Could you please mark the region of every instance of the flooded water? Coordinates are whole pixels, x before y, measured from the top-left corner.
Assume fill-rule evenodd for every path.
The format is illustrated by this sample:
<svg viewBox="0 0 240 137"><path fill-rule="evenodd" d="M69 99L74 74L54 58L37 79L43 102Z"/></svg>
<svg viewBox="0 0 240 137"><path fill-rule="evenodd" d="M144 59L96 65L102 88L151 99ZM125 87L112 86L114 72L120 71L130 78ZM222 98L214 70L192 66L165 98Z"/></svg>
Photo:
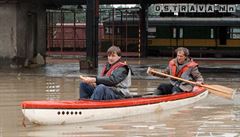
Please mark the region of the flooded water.
<svg viewBox="0 0 240 137"><path fill-rule="evenodd" d="M240 96L238 92L234 100L228 100L211 94L206 98L196 103L176 109L124 118L99 121L57 126L41 126L29 123L26 119L24 120L21 110L20 103L27 100L73 100L78 99L79 94L79 90L78 86L80 81L77 76L81 73L84 74L93 72L78 72L78 65L71 65L66 64L62 65L47 65L46 67L38 69L7 72L0 72L0 137L61 137L144 137L157 137L161 136L172 137L190 137L194 136L199 137L207 137L211 136L218 137L236 137L240 136ZM131 91L139 94L143 94L147 92L152 92L163 79L154 78L141 73L141 69L144 72L146 68L139 68L140 72L134 79ZM226 73L203 73L207 84L217 84L234 88L239 88L240 76L239 74ZM144 77L136 77L141 74ZM66 72L64 68L68 68ZM25 126L22 125L24 121Z"/></svg>

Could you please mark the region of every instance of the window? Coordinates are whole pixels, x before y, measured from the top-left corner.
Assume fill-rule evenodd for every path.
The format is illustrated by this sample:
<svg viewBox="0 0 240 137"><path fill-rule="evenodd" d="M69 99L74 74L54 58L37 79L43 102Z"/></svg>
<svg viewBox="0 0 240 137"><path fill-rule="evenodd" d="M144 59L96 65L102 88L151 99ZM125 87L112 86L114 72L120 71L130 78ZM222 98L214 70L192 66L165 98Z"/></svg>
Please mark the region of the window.
<svg viewBox="0 0 240 137"><path fill-rule="evenodd" d="M156 31L156 27L149 27L148 30L148 38L155 38L156 36L155 35Z"/></svg>
<svg viewBox="0 0 240 137"><path fill-rule="evenodd" d="M211 28L210 33L210 38L213 39L214 37L214 30L215 29Z"/></svg>
<svg viewBox="0 0 240 137"><path fill-rule="evenodd" d="M183 38L183 28L180 28L179 31L179 38Z"/></svg>
<svg viewBox="0 0 240 137"><path fill-rule="evenodd" d="M176 38L177 31L176 28L173 28L173 38Z"/></svg>
<svg viewBox="0 0 240 137"><path fill-rule="evenodd" d="M230 28L230 39L240 39L240 28L238 27L233 27L235 28Z"/></svg>
<svg viewBox="0 0 240 137"><path fill-rule="evenodd" d="M120 34L120 29L121 28L117 27L117 34Z"/></svg>

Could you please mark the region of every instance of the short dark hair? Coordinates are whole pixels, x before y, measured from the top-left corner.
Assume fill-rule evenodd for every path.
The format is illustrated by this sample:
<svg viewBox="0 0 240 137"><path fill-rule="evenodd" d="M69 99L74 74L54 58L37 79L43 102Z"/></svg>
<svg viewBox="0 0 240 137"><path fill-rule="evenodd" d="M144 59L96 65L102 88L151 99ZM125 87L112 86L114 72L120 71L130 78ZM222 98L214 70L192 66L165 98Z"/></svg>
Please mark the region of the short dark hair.
<svg viewBox="0 0 240 137"><path fill-rule="evenodd" d="M190 54L188 49L184 47L178 47L175 51L176 55L179 51L183 51L185 56L189 57Z"/></svg>
<svg viewBox="0 0 240 137"><path fill-rule="evenodd" d="M118 47L114 45L112 46L107 50L107 52L108 56L110 54L115 53L119 56L121 56L121 49Z"/></svg>

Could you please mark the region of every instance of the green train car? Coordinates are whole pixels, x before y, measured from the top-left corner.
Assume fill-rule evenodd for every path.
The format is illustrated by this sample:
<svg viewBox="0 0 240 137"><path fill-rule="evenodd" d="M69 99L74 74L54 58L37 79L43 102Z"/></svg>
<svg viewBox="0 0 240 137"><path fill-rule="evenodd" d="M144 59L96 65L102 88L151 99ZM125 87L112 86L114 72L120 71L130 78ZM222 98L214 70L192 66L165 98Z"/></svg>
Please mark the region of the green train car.
<svg viewBox="0 0 240 137"><path fill-rule="evenodd" d="M227 17L219 18L199 18L177 17L163 17L161 18L148 18L147 52L149 57L150 55L157 56L173 56L174 50L178 47L183 46L189 48L192 56L201 57L240 57L240 19L238 18ZM134 20L130 20L126 21L115 18L114 22L110 22L108 21L103 23L104 27L104 37L102 40L102 46L112 43L122 47L123 50L127 51L136 52L139 50L140 42L140 27L138 19Z"/></svg>

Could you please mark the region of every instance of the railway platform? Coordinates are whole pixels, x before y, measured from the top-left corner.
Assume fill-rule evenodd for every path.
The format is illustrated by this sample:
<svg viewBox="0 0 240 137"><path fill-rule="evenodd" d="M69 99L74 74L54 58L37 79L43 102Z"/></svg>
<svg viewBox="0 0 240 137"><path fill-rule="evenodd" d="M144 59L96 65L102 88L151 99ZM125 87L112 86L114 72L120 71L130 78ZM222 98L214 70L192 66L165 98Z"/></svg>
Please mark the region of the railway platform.
<svg viewBox="0 0 240 137"><path fill-rule="evenodd" d="M52 77L74 77L78 78L80 74L81 75L90 75L94 76L99 74L104 64L106 63L107 59L105 56L99 56L98 61L98 68L90 69L80 69L80 60L84 60L86 56L73 55L69 56L64 56L48 56L46 59L46 65L38 67L30 67L18 69L0 68L0 74L5 75L6 73L10 73L14 75L44 75ZM240 58L193 58L199 65L199 71L205 75L216 75L213 77L220 76L230 76L239 77L240 71ZM148 67L154 67L152 68L162 69L166 67L171 57L149 57L145 58L133 57L123 57L122 59L126 61L131 67L134 73L133 79L154 79L147 75L146 71Z"/></svg>

